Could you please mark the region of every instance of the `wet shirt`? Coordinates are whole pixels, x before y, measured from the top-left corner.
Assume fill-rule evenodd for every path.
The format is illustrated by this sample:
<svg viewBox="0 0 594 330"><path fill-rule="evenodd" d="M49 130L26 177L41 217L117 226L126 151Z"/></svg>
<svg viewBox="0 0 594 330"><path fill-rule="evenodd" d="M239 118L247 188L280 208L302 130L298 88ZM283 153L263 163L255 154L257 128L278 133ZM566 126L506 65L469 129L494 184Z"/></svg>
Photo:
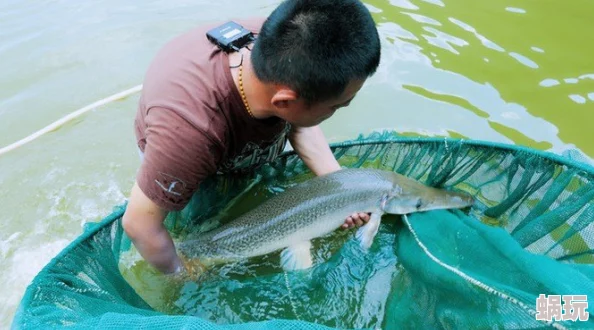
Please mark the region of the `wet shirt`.
<svg viewBox="0 0 594 330"><path fill-rule="evenodd" d="M288 123L276 117L264 120L258 120L251 117L244 106L230 72L228 55L206 39L206 31L220 23L196 28L168 42L157 54L146 73L135 121L135 132L138 146L145 156L136 178L140 189L154 202L162 208L172 211L183 209L205 178L215 174L249 171L264 163L274 160L284 149L290 127ZM236 21L253 32L258 32L263 20Z"/></svg>

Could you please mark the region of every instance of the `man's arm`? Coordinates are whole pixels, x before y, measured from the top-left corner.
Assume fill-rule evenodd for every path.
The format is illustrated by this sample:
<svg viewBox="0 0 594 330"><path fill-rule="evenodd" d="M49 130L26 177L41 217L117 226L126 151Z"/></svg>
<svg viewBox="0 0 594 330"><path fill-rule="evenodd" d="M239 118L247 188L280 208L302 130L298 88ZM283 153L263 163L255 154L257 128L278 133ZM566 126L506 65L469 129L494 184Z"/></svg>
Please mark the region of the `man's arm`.
<svg viewBox="0 0 594 330"><path fill-rule="evenodd" d="M132 189L127 208L124 214L122 222L123 228L144 259L161 272L167 274L175 273L182 270L182 263L176 252L172 239L165 227L163 223L167 215L167 211L162 209L148 198L142 191L136 182Z"/></svg>
<svg viewBox="0 0 594 330"><path fill-rule="evenodd" d="M321 128L317 125L312 127L293 127L289 137L289 141L299 156L313 173L318 176L333 172L341 169L329 146Z"/></svg>
<svg viewBox="0 0 594 330"><path fill-rule="evenodd" d="M341 169L340 165L334 156L323 133L321 127L317 126L311 127L293 127L289 136L289 140L295 151L313 173L318 176L330 173ZM369 214L365 213L354 213L346 218L342 228L351 228L355 225L360 226L369 221Z"/></svg>
<svg viewBox="0 0 594 330"><path fill-rule="evenodd" d="M143 159L136 176L136 181L129 198L127 209L123 218L124 230L144 259L162 273L172 273L182 270L185 265L182 254L178 256L172 239L163 222L169 211L181 211L189 202L203 180L216 171L216 165L221 154L218 145L213 143L210 139L179 114L170 109L161 107L152 107L145 117L145 129L146 142L143 149Z"/></svg>

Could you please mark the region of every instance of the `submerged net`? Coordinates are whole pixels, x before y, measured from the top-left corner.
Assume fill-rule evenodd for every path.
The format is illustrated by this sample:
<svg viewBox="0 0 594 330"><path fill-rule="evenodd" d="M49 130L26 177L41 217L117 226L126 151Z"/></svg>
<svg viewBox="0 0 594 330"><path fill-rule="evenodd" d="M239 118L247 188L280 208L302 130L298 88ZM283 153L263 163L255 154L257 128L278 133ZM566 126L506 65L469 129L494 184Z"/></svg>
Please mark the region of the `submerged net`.
<svg viewBox="0 0 594 330"><path fill-rule="evenodd" d="M594 320L562 320L562 314L579 313L578 308L564 310L563 299L558 305L555 296L594 296L594 167L569 159L520 147L473 141L429 138L401 138L388 135L375 135L368 138L332 145L334 154L344 167L374 167L397 172L432 186L468 192L476 198L477 204L466 213L459 211L433 211L400 217L385 216L372 249L366 252L359 249L350 232L342 230L314 242L315 267L308 271L284 273L278 266L278 255L260 257L215 269L206 279L175 284L168 302L158 305L143 293L142 285L132 288L130 279L150 272L135 272L127 258L133 248L120 227L125 205L118 208L100 223L92 225L41 271L28 288L13 322L13 327L27 329L64 327L113 329L120 328L257 329L395 328L594 328ZM170 214L166 223L176 240L214 227L312 175L294 152L288 152L272 163L247 176L214 178L206 183L184 211ZM543 293L550 300L537 299ZM558 319L546 318L558 314Z"/></svg>

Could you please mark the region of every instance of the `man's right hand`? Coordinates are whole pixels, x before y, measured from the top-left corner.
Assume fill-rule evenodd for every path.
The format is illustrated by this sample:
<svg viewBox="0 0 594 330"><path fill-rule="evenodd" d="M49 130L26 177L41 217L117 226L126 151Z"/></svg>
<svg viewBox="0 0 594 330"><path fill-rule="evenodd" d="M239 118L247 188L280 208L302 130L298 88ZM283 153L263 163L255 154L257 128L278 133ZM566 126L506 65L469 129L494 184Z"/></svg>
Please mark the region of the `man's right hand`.
<svg viewBox="0 0 594 330"><path fill-rule="evenodd" d="M158 270L165 274L172 274L183 270L184 265L178 256L172 239L164 225L164 221L168 212L162 209L145 195L136 183L132 189L128 204L122 220L123 229L143 258Z"/></svg>

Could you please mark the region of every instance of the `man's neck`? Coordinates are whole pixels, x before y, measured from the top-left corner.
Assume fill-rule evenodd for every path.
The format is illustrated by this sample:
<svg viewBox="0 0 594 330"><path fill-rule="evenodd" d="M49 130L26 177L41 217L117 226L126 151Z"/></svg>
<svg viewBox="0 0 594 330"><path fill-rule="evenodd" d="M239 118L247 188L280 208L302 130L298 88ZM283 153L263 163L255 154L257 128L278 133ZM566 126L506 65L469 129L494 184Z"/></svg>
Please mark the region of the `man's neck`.
<svg viewBox="0 0 594 330"><path fill-rule="evenodd" d="M250 51L244 48L237 52L231 53L229 56L230 69L237 89L239 92L239 65L242 64L242 80L243 90L252 114L257 119L265 119L273 116L274 114L270 107L269 87L262 83L257 77L254 72L250 58Z"/></svg>

